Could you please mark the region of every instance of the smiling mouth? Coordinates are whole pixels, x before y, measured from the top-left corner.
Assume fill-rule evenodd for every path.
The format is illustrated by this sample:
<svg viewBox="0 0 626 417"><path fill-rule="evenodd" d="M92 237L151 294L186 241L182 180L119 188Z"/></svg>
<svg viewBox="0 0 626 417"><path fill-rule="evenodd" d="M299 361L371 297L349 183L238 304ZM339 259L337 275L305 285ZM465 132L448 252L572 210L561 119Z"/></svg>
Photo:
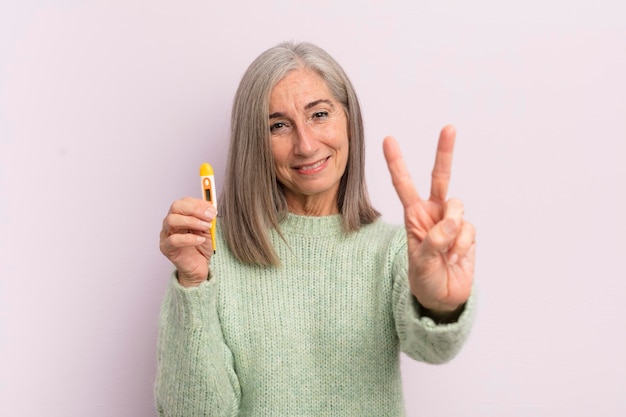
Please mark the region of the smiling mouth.
<svg viewBox="0 0 626 417"><path fill-rule="evenodd" d="M321 168L330 158L330 156L327 157L309 165L301 165L295 166L292 168L302 173L311 173L315 172Z"/></svg>

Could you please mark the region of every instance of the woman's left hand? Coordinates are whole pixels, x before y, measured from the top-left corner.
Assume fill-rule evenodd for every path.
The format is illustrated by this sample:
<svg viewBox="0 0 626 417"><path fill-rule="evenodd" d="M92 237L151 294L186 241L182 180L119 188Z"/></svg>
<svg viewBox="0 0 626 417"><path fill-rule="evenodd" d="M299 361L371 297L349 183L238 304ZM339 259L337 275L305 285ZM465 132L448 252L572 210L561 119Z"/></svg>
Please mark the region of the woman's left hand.
<svg viewBox="0 0 626 417"><path fill-rule="evenodd" d="M447 126L442 129L439 139L435 164L432 174L431 193L428 200L421 199L411 179L398 145L392 137L385 138L383 146L385 156L395 189L403 205L408 248L409 268L409 282L412 293L421 305L429 311L431 316L442 318L453 316L469 298L474 275L475 257L475 227L463 219L464 208L460 200L446 198L450 178L453 150L456 133L453 126Z"/></svg>

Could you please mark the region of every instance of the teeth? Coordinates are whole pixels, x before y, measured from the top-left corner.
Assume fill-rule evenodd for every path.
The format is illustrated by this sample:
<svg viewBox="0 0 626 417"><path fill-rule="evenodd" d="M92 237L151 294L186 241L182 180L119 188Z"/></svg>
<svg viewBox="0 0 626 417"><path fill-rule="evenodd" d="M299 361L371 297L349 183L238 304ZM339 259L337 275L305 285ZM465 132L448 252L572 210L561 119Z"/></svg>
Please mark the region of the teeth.
<svg viewBox="0 0 626 417"><path fill-rule="evenodd" d="M298 170L305 171L312 170L317 168L323 164L326 160L327 159L324 159L312 165L308 166L302 166L298 167Z"/></svg>

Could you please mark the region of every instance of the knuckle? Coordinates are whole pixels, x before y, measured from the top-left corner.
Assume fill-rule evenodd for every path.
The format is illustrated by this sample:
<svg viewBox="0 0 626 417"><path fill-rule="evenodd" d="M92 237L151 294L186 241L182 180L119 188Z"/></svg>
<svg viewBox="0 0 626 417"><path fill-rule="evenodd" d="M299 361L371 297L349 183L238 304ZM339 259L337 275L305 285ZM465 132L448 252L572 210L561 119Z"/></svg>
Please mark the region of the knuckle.
<svg viewBox="0 0 626 417"><path fill-rule="evenodd" d="M184 214L189 211L189 207L193 205L195 200L190 197L183 197L183 198L176 200L171 204L170 209L170 213L183 214Z"/></svg>
<svg viewBox="0 0 626 417"><path fill-rule="evenodd" d="M171 214L168 214L163 220L162 225L162 229L161 233L167 235L171 226Z"/></svg>
<svg viewBox="0 0 626 417"><path fill-rule="evenodd" d="M162 253L167 257L169 257L170 247L169 249L168 239L162 239L159 244L159 248Z"/></svg>
<svg viewBox="0 0 626 417"><path fill-rule="evenodd" d="M474 244L475 240L475 230L474 226L469 223L464 223L460 234L455 245L465 252Z"/></svg>
<svg viewBox="0 0 626 417"><path fill-rule="evenodd" d="M439 250L443 250L447 249L450 243L450 239L440 227L434 227L427 235L426 239L430 245Z"/></svg>
<svg viewBox="0 0 626 417"><path fill-rule="evenodd" d="M178 227L180 228L184 228L189 229L193 222L192 219L188 216L179 216L178 220L179 224Z"/></svg>
<svg viewBox="0 0 626 417"><path fill-rule="evenodd" d="M179 209L178 209L180 205L180 200L175 200L170 206L169 213L174 213L179 211Z"/></svg>
<svg viewBox="0 0 626 417"><path fill-rule="evenodd" d="M175 215L171 214L164 219L164 230L166 230L169 234L169 231L175 227Z"/></svg>
<svg viewBox="0 0 626 417"><path fill-rule="evenodd" d="M457 198L450 198L447 202L447 207L457 213L464 213L464 206L462 202Z"/></svg>
<svg viewBox="0 0 626 417"><path fill-rule="evenodd" d="M470 241L474 241L475 239L476 233L476 229L474 225L468 222L464 222L463 225L463 235Z"/></svg>

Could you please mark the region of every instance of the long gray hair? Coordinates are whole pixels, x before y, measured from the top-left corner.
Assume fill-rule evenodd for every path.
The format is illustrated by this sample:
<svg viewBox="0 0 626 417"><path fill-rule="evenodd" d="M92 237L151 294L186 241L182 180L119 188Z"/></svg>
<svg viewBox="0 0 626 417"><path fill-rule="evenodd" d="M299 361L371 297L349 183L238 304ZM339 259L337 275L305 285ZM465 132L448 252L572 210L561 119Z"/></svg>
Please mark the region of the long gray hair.
<svg viewBox="0 0 626 417"><path fill-rule="evenodd" d="M280 261L275 252L269 236L269 230L274 227L280 234L280 222L287 213L287 204L281 187L276 177L270 139L269 98L273 87L290 72L298 68L310 69L320 75L326 82L335 99L343 105L348 121L349 151L347 166L341 180L337 198L337 206L342 217L342 224L346 232L357 231L363 225L371 223L381 215L371 206L367 191L364 172L364 133L360 107L354 88L340 65L326 52L313 44L286 42L265 51L253 61L243 76L235 96L231 118L231 135L225 179L220 205L220 212L223 218L222 225L225 239L235 257L245 263L264 265L279 265Z"/></svg>

